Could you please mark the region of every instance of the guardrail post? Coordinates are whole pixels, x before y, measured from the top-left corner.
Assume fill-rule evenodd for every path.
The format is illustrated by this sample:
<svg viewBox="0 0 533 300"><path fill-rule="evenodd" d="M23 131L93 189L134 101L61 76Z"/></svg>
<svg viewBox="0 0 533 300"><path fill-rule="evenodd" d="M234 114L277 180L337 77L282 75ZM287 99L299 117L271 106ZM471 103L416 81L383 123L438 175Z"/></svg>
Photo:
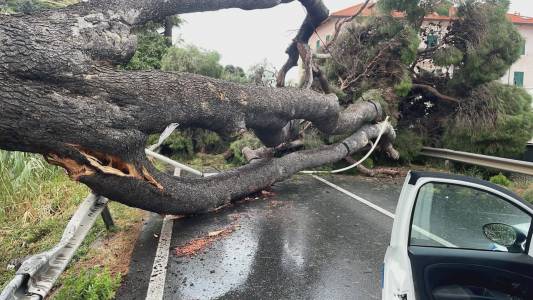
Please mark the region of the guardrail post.
<svg viewBox="0 0 533 300"><path fill-rule="evenodd" d="M115 225L111 214L109 209L107 205L102 209L101 215L107 230L111 230Z"/></svg>

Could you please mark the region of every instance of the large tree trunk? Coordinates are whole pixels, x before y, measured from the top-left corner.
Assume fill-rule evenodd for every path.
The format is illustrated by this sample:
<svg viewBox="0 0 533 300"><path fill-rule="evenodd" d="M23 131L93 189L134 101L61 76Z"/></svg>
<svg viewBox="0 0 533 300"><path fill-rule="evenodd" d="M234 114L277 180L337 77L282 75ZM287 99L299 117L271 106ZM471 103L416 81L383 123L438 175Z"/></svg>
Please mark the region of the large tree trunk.
<svg viewBox="0 0 533 300"><path fill-rule="evenodd" d="M72 179L82 182L98 193L121 203L160 213L183 214L203 212L262 189L302 170L337 161L362 148L379 133L380 125L371 125L383 117L380 106L372 102L358 102L343 110L334 95L327 95L307 90L242 85L190 74L153 71L145 72L129 72L117 70L113 65L125 62L133 55L136 43L133 28L150 20L161 20L170 15L235 7L245 9L268 8L290 0L194 0L91 1L54 11L46 11L32 15L0 16L0 148L44 154L48 162L65 168ZM210 129L225 136L252 129L267 147L275 147L292 139L286 131L288 122L297 119L307 120L325 134L344 134L349 136L341 143L312 150L294 152L279 158L270 158L210 177L195 179L176 178L157 171L145 157L144 149L148 135L161 132L169 123L179 123L181 128L192 127ZM311 16L324 14L322 1L301 1L309 11L308 19L318 22ZM392 157L397 155L390 145L394 138L394 130L386 124L385 141Z"/></svg>

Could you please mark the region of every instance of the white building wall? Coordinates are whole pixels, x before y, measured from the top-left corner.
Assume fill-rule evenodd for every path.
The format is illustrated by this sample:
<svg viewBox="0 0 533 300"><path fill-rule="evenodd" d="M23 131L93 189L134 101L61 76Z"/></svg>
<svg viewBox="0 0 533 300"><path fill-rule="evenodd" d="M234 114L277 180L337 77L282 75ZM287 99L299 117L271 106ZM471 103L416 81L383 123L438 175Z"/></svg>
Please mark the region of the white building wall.
<svg viewBox="0 0 533 300"><path fill-rule="evenodd" d="M502 79L502 82L510 85L514 85L514 72L524 72L524 84L523 88L526 89L533 97L533 25L520 25L516 24L517 28L520 33L525 40L525 54L520 57L511 67L507 73ZM533 143L533 139L529 143ZM532 104L532 110L533 108L533 102Z"/></svg>
<svg viewBox="0 0 533 300"><path fill-rule="evenodd" d="M513 64L507 74L502 78L502 82L510 85L514 85L514 72L524 72L524 87L529 93L533 95L533 25L520 25L516 24L517 28L520 33L526 42L525 47L525 54L520 57L518 61Z"/></svg>
<svg viewBox="0 0 533 300"><path fill-rule="evenodd" d="M316 33L315 33L310 37L309 41L309 45L311 49L311 50L316 51L317 49L317 42L320 43L320 47L324 47L323 43L325 43L327 39L327 36L331 36L334 34L335 30L335 23L340 19L336 18L330 18L327 20L316 29Z"/></svg>

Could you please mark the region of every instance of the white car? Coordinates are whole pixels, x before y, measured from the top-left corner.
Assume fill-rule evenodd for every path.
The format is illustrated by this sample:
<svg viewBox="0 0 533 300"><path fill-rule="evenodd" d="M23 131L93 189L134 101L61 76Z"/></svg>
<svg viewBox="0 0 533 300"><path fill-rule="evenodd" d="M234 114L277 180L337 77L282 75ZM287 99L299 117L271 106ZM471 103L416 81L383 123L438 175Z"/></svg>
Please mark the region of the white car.
<svg viewBox="0 0 533 300"><path fill-rule="evenodd" d="M533 207L506 189L485 181L468 177L447 174L424 172L410 172L405 181L397 207L390 243L384 259L382 296L383 300L415 300L488 299L528 300L533 299L533 251L530 247L532 232Z"/></svg>

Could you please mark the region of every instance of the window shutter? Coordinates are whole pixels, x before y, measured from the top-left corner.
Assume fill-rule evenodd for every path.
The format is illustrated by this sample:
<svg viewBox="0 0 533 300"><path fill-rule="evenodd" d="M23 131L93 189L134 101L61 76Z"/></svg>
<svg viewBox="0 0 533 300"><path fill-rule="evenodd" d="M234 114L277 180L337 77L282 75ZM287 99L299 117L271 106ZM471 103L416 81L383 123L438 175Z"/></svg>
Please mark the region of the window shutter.
<svg viewBox="0 0 533 300"><path fill-rule="evenodd" d="M523 87L524 85L524 72L514 72L514 85L518 87Z"/></svg>

